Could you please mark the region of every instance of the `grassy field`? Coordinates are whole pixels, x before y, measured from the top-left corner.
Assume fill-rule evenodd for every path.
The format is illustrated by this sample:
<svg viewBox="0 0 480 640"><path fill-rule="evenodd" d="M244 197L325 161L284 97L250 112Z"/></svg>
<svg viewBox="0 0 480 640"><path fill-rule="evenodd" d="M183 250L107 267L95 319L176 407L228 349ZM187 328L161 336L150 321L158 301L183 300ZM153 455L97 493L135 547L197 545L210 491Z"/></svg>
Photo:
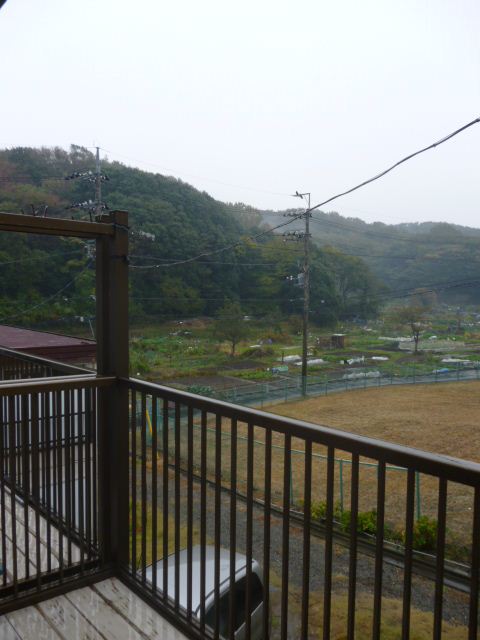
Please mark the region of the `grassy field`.
<svg viewBox="0 0 480 640"><path fill-rule="evenodd" d="M271 407L275 413L384 440L446 455L480 462L480 439L478 435L478 417L480 406L480 382L410 386L355 391ZM449 483L447 507L447 539L454 557L468 557L472 520L473 489L456 483ZM406 473L387 466L386 520L400 533L405 522ZM422 474L418 478L418 492L416 496L416 513L435 519L437 514L439 480L431 476ZM376 468L368 466L369 460L361 460L360 477L360 509L366 511L376 508ZM346 464L339 463L335 471L335 494L337 502L341 496L345 508L349 509L350 491L350 455L337 451L336 460L347 460ZM325 499L321 488L325 480L325 465L320 458L314 466L314 493L319 501ZM303 479L303 465L301 460L293 461L293 482L299 487ZM340 497L339 466L342 470L343 491ZM292 446L303 449L301 443Z"/></svg>
<svg viewBox="0 0 480 640"><path fill-rule="evenodd" d="M349 431L355 433L451 456L480 462L480 438L478 434L480 403L480 381L459 383L445 383L434 385L418 385L354 391L273 406L271 412Z"/></svg>

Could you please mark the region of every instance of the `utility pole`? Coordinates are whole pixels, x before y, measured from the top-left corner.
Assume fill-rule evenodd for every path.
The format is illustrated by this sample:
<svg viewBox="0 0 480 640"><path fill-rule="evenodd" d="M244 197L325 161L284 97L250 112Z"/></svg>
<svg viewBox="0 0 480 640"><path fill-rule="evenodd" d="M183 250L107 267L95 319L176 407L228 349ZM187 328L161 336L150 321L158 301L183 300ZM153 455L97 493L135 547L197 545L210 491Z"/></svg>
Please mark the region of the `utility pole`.
<svg viewBox="0 0 480 640"><path fill-rule="evenodd" d="M304 291L303 304L303 320L302 343L302 365L301 369L302 383L302 396L307 396L307 368L308 346L309 310L310 304L310 241L309 243L310 234L309 230L310 226L310 202L311 196L310 192L300 193L297 190L293 197L298 197L305 200L307 206L303 215L305 222L305 230L303 234L304 246L303 287Z"/></svg>
<svg viewBox="0 0 480 640"><path fill-rule="evenodd" d="M108 210L108 205L102 201L101 186L103 181L108 181L109 177L101 172L100 152L100 148L96 146L95 171L75 172L70 175L65 177L65 180L73 180L78 179L85 182L89 182L94 184L95 192L94 200L86 200L88 201L74 203L67 208L71 209L79 209L88 211L91 220L93 215L96 218L107 210Z"/></svg>
<svg viewBox="0 0 480 640"><path fill-rule="evenodd" d="M102 177L101 171L100 156L100 149L97 145L96 150L96 161L95 184L95 216L96 216L102 213L101 187Z"/></svg>

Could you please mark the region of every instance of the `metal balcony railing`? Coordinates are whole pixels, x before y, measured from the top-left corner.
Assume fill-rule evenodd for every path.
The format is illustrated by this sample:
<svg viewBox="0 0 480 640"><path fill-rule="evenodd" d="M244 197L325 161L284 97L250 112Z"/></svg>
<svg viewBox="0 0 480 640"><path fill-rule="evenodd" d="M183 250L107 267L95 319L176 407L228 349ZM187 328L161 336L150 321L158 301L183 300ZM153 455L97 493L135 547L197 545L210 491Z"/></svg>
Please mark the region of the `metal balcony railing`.
<svg viewBox="0 0 480 640"><path fill-rule="evenodd" d="M480 465L317 426L135 380L120 381L129 394L129 555L122 572L127 583L193 638L357 638L410 637L420 622L430 628L428 638L477 637L480 527ZM422 477L423 515L418 519L416 507L416 482ZM337 501L341 479L345 499L342 509ZM343 460L343 478L338 478L338 459ZM291 490L293 480L298 490L293 502ZM389 476L390 465L398 471Z"/></svg>
<svg viewBox="0 0 480 640"><path fill-rule="evenodd" d="M36 600L45 593L51 594L53 589L65 590L73 580L76 585L79 579L88 580L92 573L101 570L104 565L100 527L101 507L99 488L100 442L97 404L100 391L113 383L113 379L82 376L61 379L25 380L0 384L0 568L0 613Z"/></svg>
<svg viewBox="0 0 480 640"><path fill-rule="evenodd" d="M79 367L31 355L26 353L4 348L0 348L0 381L4 381L37 378L43 378L56 376L75 375L92 375L92 371Z"/></svg>

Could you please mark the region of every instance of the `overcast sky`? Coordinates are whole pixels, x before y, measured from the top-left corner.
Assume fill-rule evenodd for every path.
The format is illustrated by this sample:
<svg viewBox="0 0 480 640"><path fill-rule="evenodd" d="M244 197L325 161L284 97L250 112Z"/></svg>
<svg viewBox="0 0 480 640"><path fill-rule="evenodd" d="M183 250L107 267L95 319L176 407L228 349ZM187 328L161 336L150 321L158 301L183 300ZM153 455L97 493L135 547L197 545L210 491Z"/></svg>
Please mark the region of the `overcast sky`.
<svg viewBox="0 0 480 640"><path fill-rule="evenodd" d="M100 145L110 158L151 171L177 176L225 201L241 201L258 207L279 209L299 204L288 195L296 190L311 191L315 203L357 183L407 154L439 138L480 115L480 2L476 0L294 0L176 0L172 1L138 0L9 0L0 12L0 146ZM436 150L417 158L382 180L330 206L344 215L388 222L442 220L480 227L480 123Z"/></svg>

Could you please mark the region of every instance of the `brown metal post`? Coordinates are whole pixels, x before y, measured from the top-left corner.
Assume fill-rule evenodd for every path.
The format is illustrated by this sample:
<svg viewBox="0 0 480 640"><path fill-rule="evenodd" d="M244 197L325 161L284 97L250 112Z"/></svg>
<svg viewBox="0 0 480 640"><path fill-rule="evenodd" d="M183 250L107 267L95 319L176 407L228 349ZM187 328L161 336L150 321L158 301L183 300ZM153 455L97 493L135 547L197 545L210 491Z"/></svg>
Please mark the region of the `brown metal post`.
<svg viewBox="0 0 480 640"><path fill-rule="evenodd" d="M119 377L129 377L128 294L128 213L123 211L114 211L101 217L100 222L114 224L114 236L97 237L96 248L97 269L96 274L96 295L97 369L99 375L114 375L118 382L109 389L100 389L98 398L99 424L99 467L101 488L99 498L100 535L105 562L115 564L117 568L128 563L129 520L128 487L129 474L128 437L128 389L118 381Z"/></svg>

